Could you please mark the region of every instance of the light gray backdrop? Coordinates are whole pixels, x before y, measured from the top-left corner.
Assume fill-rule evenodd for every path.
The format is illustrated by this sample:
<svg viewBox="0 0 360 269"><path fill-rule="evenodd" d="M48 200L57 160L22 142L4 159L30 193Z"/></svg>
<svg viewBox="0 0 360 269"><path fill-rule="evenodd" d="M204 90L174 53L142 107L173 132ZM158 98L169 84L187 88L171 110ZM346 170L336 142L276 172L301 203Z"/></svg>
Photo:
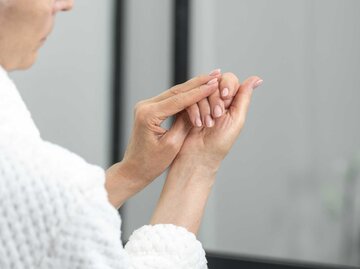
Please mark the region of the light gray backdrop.
<svg viewBox="0 0 360 269"><path fill-rule="evenodd" d="M193 75L209 71L218 67L236 73L241 80L254 73L264 78L264 85L256 91L245 128L238 142L224 162L213 191L199 237L207 249L225 252L354 265L359 265L359 218L358 183L359 175L360 127L359 121L360 105L359 73L360 67L359 0L298 0L294 1L278 0L197 0L192 2L191 70ZM44 138L65 146L85 157L87 161L108 167L110 146L111 62L113 1L77 0L73 12L59 16L55 31L40 54L40 60L30 72L12 74L41 131ZM126 11L125 55L126 120L124 131L127 139L131 130L133 105L139 100L158 94L171 86L171 61L172 1L128 0ZM125 238L135 229L148 222L162 186L162 177L146 190L127 203L124 226Z"/></svg>
<svg viewBox="0 0 360 269"><path fill-rule="evenodd" d="M360 3L355 0L319 0L315 1L257 0L246 1L226 0L192 0L192 47L191 67L193 75L209 71L217 67L236 73L241 80L254 73L264 78L264 85L256 91L245 128L238 142L223 164L210 200L200 234L200 238L207 249L238 254L258 255L319 262L358 265L359 230L357 192L352 194L345 190L357 187L350 179L358 178L359 164L355 160L360 151L360 93L359 89L360 51L360 21L358 14ZM133 0L128 2L127 16L126 71L127 107L128 115L132 115L132 108L136 101L159 93L170 85L171 51L171 38L172 8L168 1L149 1ZM127 204L125 230L127 235L135 228L148 221L161 188L161 179ZM127 133L132 125L128 116Z"/></svg>

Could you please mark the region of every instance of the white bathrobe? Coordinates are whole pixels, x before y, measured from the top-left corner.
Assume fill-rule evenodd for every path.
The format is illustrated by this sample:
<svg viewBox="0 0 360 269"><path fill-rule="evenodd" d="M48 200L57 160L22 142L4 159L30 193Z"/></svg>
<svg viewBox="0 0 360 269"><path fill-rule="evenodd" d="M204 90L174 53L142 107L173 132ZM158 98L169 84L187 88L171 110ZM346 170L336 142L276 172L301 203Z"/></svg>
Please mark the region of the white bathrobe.
<svg viewBox="0 0 360 269"><path fill-rule="evenodd" d="M120 239L120 232L121 219L116 209L108 202L107 193L104 187L105 173L101 167L89 164L79 156L62 147L43 140L32 118L17 89L4 69L0 67L0 269L16 268L37 269L48 268L71 269L170 268L207 268L204 249L195 236L184 228L169 224L146 225L135 231L124 248Z"/></svg>

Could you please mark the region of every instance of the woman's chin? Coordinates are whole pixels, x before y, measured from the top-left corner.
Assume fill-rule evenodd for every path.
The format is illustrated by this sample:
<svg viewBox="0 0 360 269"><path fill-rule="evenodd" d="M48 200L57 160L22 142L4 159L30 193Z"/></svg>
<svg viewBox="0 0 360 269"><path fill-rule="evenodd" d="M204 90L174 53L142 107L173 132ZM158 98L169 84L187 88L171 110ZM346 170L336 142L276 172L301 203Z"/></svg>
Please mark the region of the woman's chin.
<svg viewBox="0 0 360 269"><path fill-rule="evenodd" d="M23 61L15 68L13 69L20 70L24 70L28 69L32 67L36 61L38 54L37 50L30 55L23 59Z"/></svg>

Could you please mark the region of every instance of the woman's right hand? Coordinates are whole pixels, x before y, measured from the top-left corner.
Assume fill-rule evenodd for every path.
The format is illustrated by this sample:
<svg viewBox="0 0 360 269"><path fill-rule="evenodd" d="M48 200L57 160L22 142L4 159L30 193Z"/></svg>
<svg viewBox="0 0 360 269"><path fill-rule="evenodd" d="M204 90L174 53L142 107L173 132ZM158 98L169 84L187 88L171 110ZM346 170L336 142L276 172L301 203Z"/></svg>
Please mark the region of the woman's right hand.
<svg viewBox="0 0 360 269"><path fill-rule="evenodd" d="M249 77L239 86L237 77L231 73L225 73L221 79L220 85L220 89L223 88L223 84L236 85L234 93L236 94L232 99L228 99L224 102L226 111L220 118L216 119L215 124L213 128L193 128L186 138L179 154L181 156L199 166L203 166L209 169L217 170L221 162L225 157L239 135L243 127L245 122L253 91L256 88L262 84L262 79L256 76Z"/></svg>
<svg viewBox="0 0 360 269"><path fill-rule="evenodd" d="M195 233L198 231L208 197L215 180L216 174L221 162L229 151L243 127L245 121L253 90L263 82L259 77L255 76L248 78L240 87L237 78L233 73L227 73L222 76L220 84L220 90L226 87L233 88L234 98L224 100L226 110L223 116L217 119L213 128L193 128L188 135L177 157L172 164L170 169L157 206L151 220L151 224L165 223L169 223L185 227L191 232Z"/></svg>
<svg viewBox="0 0 360 269"><path fill-rule="evenodd" d="M108 192L110 201L115 207L119 207L124 201L150 183L164 171L172 162L178 153L188 133L192 127L188 120L183 120L184 110L190 106L206 98L218 90L218 82L221 76L220 70L216 70L207 75L202 75L194 78L182 84L176 85L158 96L139 102L135 108L135 120L130 140L123 159L120 163L115 164L106 171L106 182L105 186ZM171 128L167 130L160 125L169 117L179 113Z"/></svg>

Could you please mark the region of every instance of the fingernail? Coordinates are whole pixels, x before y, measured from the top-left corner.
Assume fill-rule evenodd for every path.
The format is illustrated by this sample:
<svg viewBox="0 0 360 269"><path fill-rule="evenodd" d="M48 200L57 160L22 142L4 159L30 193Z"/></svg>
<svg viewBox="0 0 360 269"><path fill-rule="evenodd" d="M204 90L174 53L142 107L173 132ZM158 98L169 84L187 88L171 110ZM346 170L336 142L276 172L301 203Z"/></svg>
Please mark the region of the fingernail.
<svg viewBox="0 0 360 269"><path fill-rule="evenodd" d="M217 83L218 80L219 79L215 78L213 79L208 82L207 81L207 85L211 85Z"/></svg>
<svg viewBox="0 0 360 269"><path fill-rule="evenodd" d="M219 117L222 115L222 110L220 106L218 105L216 105L214 109L214 116L218 118Z"/></svg>
<svg viewBox="0 0 360 269"><path fill-rule="evenodd" d="M221 74L221 69L216 69L212 71L209 73L209 76L214 76L219 74L220 72Z"/></svg>
<svg viewBox="0 0 360 269"><path fill-rule="evenodd" d="M195 121L197 127L201 127L202 126L202 122L200 118L201 117L197 117Z"/></svg>
<svg viewBox="0 0 360 269"><path fill-rule="evenodd" d="M262 86L263 81L264 80L260 79L254 83L254 89L260 86L261 84Z"/></svg>
<svg viewBox="0 0 360 269"><path fill-rule="evenodd" d="M206 122L206 126L208 127L212 127L214 123L213 120L210 115L207 115L205 120Z"/></svg>
<svg viewBox="0 0 360 269"><path fill-rule="evenodd" d="M224 88L222 91L222 96L224 97L228 96L229 92L229 89L228 88Z"/></svg>

